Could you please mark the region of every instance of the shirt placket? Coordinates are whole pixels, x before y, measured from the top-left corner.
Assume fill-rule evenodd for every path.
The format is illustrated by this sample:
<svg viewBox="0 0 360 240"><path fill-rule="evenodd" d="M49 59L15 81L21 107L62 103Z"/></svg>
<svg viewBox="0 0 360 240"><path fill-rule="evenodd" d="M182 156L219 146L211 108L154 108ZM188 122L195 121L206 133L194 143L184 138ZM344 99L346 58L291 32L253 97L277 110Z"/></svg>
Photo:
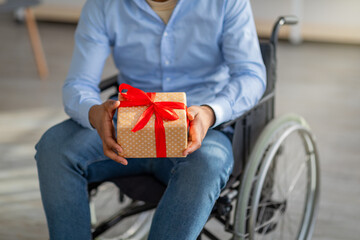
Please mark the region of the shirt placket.
<svg viewBox="0 0 360 240"><path fill-rule="evenodd" d="M174 32L172 28L174 19L179 11L180 5L182 5L184 0L178 0L178 1L167 24L165 27L161 37L160 50L160 63L162 86L162 91L168 91L171 89L171 85L173 81L174 74L171 74L174 70L174 39L172 32ZM159 16L149 7L145 1L141 0L134 0L142 9L150 14L155 17L163 23Z"/></svg>
<svg viewBox="0 0 360 240"><path fill-rule="evenodd" d="M162 35L160 50L161 67L162 71L162 87L164 91L168 91L170 87L170 85L173 79L172 78L172 72L174 61L174 56L173 58L174 50L173 37L171 29L168 25L164 31Z"/></svg>
<svg viewBox="0 0 360 240"><path fill-rule="evenodd" d="M170 87L174 85L174 79L173 79L175 67L174 68L175 54L175 41L173 32L174 20L179 11L184 0L178 0L177 4L174 9L170 18L165 28L161 37L160 56L162 76L162 87L163 91L171 91L172 87Z"/></svg>

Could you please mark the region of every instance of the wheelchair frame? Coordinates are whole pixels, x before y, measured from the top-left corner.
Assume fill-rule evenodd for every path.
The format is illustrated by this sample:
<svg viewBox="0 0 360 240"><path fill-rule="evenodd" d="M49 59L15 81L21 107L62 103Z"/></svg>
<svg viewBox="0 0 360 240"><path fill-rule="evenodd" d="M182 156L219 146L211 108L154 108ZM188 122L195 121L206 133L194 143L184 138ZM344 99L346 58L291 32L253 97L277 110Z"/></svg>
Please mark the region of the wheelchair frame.
<svg viewBox="0 0 360 240"><path fill-rule="evenodd" d="M232 121L220 125L217 129L223 129L229 126L234 127L233 145L234 161L234 168L227 184L215 204L209 219L214 218L224 225L225 230L233 234L233 239L252 239L254 233L246 228L255 224L254 216L258 213L256 209L250 213L250 220L246 219L240 220L244 223L241 227L231 224L231 215L233 211L233 204L234 200L238 199L236 213L240 213L249 200L240 201L237 197L247 191L248 196L252 191L243 179L244 175L255 174L261 168L266 174L269 170L269 163L267 169L263 169L261 165L251 168L247 162L251 161L252 165L255 160L251 160L256 154L252 153L259 143L258 139L260 135L264 135L264 129L274 118L275 85L276 79L276 49L278 38L278 31L282 25L289 25L297 23L297 18L292 16L283 16L278 18L273 28L270 40L265 42L260 42L261 50L267 73L267 88L261 100L251 109L240 117ZM125 194L135 201L125 209L115 214L94 228L92 234L94 239L127 217L135 215L156 208L158 202L162 194L166 187L155 179L150 176L136 176L132 177L125 177L111 181L120 188L120 200L123 200ZM289 116L277 121L279 123L291 120L297 128L304 132L304 141L310 142L306 148L311 150L315 157L312 163L314 166L314 176L315 191L310 194L311 205L308 216L305 220L309 226L303 232L300 239L309 239L312 233L317 211L319 190L319 180L318 159L315 143L309 129L304 121L295 116ZM153 194L147 194L137 193L127 187L129 183L136 184L145 180L155 187L152 190ZM118 87L116 75L101 82L99 86L101 91L114 87ZM201 239L201 235L203 234L212 240L220 240L214 234L204 227L198 239ZM88 189L90 199L96 192L98 187L102 183L90 183ZM255 190L256 194L255 199L259 200L263 186L261 183ZM259 159L257 164L262 164ZM270 129L266 134L270 135ZM278 123L273 123L274 127ZM245 174L243 170L246 166Z"/></svg>

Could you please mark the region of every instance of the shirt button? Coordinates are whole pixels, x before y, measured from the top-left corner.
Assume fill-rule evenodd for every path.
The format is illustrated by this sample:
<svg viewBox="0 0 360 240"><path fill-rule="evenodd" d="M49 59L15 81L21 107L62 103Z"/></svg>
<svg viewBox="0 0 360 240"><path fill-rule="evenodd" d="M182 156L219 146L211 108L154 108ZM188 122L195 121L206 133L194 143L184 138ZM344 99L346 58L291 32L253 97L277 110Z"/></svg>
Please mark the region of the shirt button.
<svg viewBox="0 0 360 240"><path fill-rule="evenodd" d="M169 35L168 34L167 32L164 32L164 35L165 37Z"/></svg>
<svg viewBox="0 0 360 240"><path fill-rule="evenodd" d="M170 63L167 59L165 62L165 65L169 65Z"/></svg>
<svg viewBox="0 0 360 240"><path fill-rule="evenodd" d="M166 80L166 81L170 82L168 81L171 81L171 78L167 77Z"/></svg>

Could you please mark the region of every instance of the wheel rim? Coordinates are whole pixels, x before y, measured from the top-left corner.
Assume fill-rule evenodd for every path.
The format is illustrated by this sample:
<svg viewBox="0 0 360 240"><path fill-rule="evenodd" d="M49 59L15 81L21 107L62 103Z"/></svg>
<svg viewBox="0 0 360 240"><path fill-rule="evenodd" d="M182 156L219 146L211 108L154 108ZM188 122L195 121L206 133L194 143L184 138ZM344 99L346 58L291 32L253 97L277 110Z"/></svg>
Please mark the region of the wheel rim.
<svg viewBox="0 0 360 240"><path fill-rule="evenodd" d="M316 201L317 179L316 162L317 156L310 132L298 123L287 128L271 146L266 153L259 171L258 178L255 184L254 195L251 202L249 223L248 228L250 239L306 239L312 223L314 208ZM285 154L284 160L279 159L279 150L287 146L287 141L298 134L298 144L302 144L305 153L300 162L300 166L296 167L294 161L298 159L291 158L291 163L295 165L295 171L287 172L290 169L285 165L289 165L289 160ZM266 196L266 186L263 184L274 174L272 181L275 189L271 189L273 196ZM281 173L283 177L277 177L272 171L278 170L276 168L282 169ZM297 198L292 198L296 188L303 188L303 192L297 192ZM299 180L303 180L304 186L299 186ZM299 195L303 199L303 203L298 199ZM288 180L290 174L292 179ZM301 151L296 149L297 153ZM286 188L285 192L282 188ZM285 187L279 185L286 185Z"/></svg>
<svg viewBox="0 0 360 240"><path fill-rule="evenodd" d="M306 239L312 236L312 233L318 208L319 188L320 183L319 178L319 167L317 150L314 138L310 132L309 126L303 118L295 114L287 114L274 119L269 123L268 123L257 140L255 145L247 161L252 164L246 164L244 172L242 175L236 206L234 218L234 223L233 240L240 240L251 239L249 232L249 213L251 205L250 201L253 197L252 195L254 187L258 179L258 174L263 162L265 152L269 150L269 145L274 142L274 136L278 136L291 126L301 126L309 134L306 134L304 139L306 142L305 146L315 153L311 162L313 171L311 175L313 179L317 179L312 187L314 189L313 193L314 204L308 208L308 212L311 216L311 222L305 223L309 226L306 232Z"/></svg>

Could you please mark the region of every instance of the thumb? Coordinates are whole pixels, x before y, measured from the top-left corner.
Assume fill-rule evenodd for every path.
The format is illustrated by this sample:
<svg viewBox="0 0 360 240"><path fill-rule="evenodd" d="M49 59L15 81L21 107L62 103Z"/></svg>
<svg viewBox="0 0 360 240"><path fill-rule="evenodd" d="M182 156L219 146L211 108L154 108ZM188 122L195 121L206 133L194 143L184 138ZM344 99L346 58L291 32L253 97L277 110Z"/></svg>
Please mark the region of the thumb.
<svg viewBox="0 0 360 240"><path fill-rule="evenodd" d="M111 100L107 100L109 101L106 101L104 105L106 109L112 111L116 109L120 106L120 101Z"/></svg>
<svg viewBox="0 0 360 240"><path fill-rule="evenodd" d="M194 120L198 112L198 110L197 112L194 108L190 107L189 107L187 111L187 116L190 121Z"/></svg>

